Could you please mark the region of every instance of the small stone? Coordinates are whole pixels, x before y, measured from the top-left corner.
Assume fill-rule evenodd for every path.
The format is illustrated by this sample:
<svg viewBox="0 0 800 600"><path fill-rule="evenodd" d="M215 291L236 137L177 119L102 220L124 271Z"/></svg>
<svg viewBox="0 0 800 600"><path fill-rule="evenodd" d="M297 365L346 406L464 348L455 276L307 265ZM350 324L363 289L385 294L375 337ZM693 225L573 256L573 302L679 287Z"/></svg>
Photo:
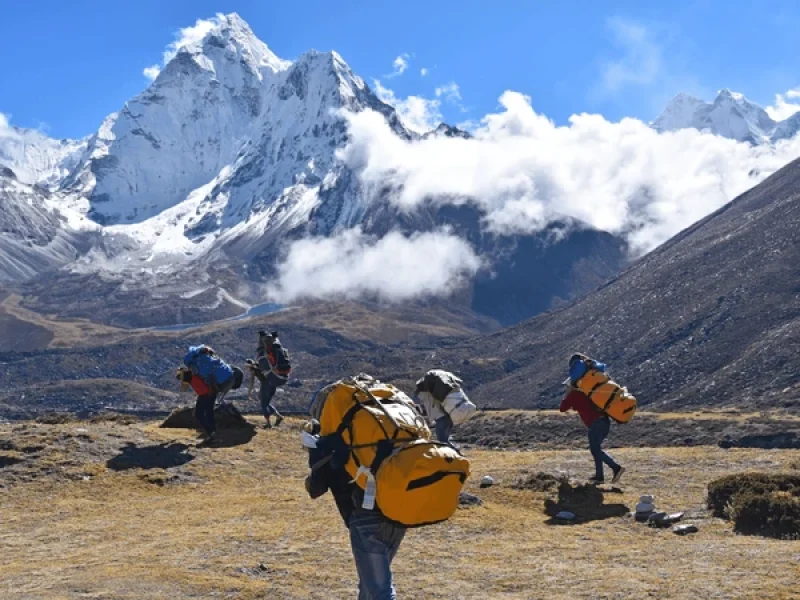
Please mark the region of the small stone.
<svg viewBox="0 0 800 600"><path fill-rule="evenodd" d="M655 512L649 516L648 521L648 526L656 528L665 528L672 524L668 521L666 521L667 513L663 512Z"/></svg>
<svg viewBox="0 0 800 600"><path fill-rule="evenodd" d="M487 475L482 478L480 485L480 488L485 488L493 486L495 484L495 480L492 476Z"/></svg>
<svg viewBox="0 0 800 600"><path fill-rule="evenodd" d="M681 520L684 515L684 512L677 512L666 515L663 521L667 523L671 524Z"/></svg>
<svg viewBox="0 0 800 600"><path fill-rule="evenodd" d="M569 511L561 511L555 515L556 519L568 521L572 521L576 519L576 515Z"/></svg>
<svg viewBox="0 0 800 600"><path fill-rule="evenodd" d="M459 495L459 506L479 506L483 504L482 500L476 495L465 492L461 492Z"/></svg>
<svg viewBox="0 0 800 600"><path fill-rule="evenodd" d="M681 525L673 527L673 532L678 535L685 535L698 532L700 530L694 525L688 524L686 525Z"/></svg>

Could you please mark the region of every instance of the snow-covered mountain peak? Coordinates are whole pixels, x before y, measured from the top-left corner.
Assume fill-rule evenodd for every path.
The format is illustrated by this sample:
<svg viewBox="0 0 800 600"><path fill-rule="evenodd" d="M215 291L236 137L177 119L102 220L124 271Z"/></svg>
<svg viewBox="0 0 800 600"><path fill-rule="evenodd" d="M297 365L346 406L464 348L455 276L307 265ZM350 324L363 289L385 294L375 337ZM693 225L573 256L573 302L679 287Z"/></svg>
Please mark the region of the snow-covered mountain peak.
<svg viewBox="0 0 800 600"><path fill-rule="evenodd" d="M721 99L730 99L736 102L747 101L743 93L735 92L727 88L718 91L717 102Z"/></svg>
<svg viewBox="0 0 800 600"><path fill-rule="evenodd" d="M308 89L314 89L318 91L325 105L335 108L345 107L355 110L363 109L362 95L370 93L363 79L354 74L347 64L337 52L321 52L312 50L301 55L289 69L283 86L279 93L283 100L293 94L304 100Z"/></svg>
<svg viewBox="0 0 800 600"><path fill-rule="evenodd" d="M658 131L672 131L683 128L692 127L692 123L696 111L702 106L706 104L703 100L685 93L680 93L671 100L667 105L665 109L651 125Z"/></svg>
<svg viewBox="0 0 800 600"><path fill-rule="evenodd" d="M212 63L222 57L230 61L240 60L254 72L260 75L262 69L275 73L285 70L290 66L292 62L281 59L271 51L265 43L257 38L247 23L236 12L228 15L217 15L215 26L198 41L184 45L177 54L187 53L195 58L198 63L202 65L204 56Z"/></svg>
<svg viewBox="0 0 800 600"><path fill-rule="evenodd" d="M707 102L686 94L680 94L671 100L664 111L651 125L660 132L690 128L705 131L731 139L757 144L769 140L777 125L763 108L747 99L744 95L726 88L720 91L712 103Z"/></svg>

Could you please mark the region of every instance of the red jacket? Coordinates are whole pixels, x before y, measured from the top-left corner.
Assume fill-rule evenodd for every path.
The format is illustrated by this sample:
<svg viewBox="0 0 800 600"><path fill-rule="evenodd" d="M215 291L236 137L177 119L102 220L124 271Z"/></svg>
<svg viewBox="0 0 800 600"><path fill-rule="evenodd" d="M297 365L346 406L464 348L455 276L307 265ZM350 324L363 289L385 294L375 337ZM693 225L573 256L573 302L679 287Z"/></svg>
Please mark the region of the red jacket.
<svg viewBox="0 0 800 600"><path fill-rule="evenodd" d="M195 393L199 396L204 396L210 393L210 388L206 382L196 374L193 374L190 384Z"/></svg>
<svg viewBox="0 0 800 600"><path fill-rule="evenodd" d="M571 390L562 401L560 407L560 412L566 412L571 409L576 410L587 427L591 426L593 422L605 414L599 411L585 394L577 390Z"/></svg>

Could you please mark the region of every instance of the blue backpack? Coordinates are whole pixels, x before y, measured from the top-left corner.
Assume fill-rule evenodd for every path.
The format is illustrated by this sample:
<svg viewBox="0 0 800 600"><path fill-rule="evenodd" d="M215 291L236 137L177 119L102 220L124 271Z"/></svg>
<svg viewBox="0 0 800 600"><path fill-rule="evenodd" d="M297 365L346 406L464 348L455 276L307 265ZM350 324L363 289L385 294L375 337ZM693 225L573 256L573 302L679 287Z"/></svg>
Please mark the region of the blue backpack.
<svg viewBox="0 0 800 600"><path fill-rule="evenodd" d="M184 358L184 363L197 375L207 383L217 385L221 385L227 382L230 378L234 376L234 372L232 368L215 354L211 348L205 345L190 346L188 352Z"/></svg>

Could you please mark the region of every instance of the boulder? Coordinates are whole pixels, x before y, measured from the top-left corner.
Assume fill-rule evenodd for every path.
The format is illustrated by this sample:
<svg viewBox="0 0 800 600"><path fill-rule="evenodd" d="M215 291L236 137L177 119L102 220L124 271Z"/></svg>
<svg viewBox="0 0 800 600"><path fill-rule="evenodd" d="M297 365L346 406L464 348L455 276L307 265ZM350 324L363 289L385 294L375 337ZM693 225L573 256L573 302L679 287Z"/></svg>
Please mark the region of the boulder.
<svg viewBox="0 0 800 600"><path fill-rule="evenodd" d="M240 429L253 428L254 426L246 420L234 405L229 403L225 403L216 407L214 412L216 424L218 429ZM194 407L181 407L174 410L162 423L159 427L166 428L193 429L199 429L200 427L194 416Z"/></svg>

